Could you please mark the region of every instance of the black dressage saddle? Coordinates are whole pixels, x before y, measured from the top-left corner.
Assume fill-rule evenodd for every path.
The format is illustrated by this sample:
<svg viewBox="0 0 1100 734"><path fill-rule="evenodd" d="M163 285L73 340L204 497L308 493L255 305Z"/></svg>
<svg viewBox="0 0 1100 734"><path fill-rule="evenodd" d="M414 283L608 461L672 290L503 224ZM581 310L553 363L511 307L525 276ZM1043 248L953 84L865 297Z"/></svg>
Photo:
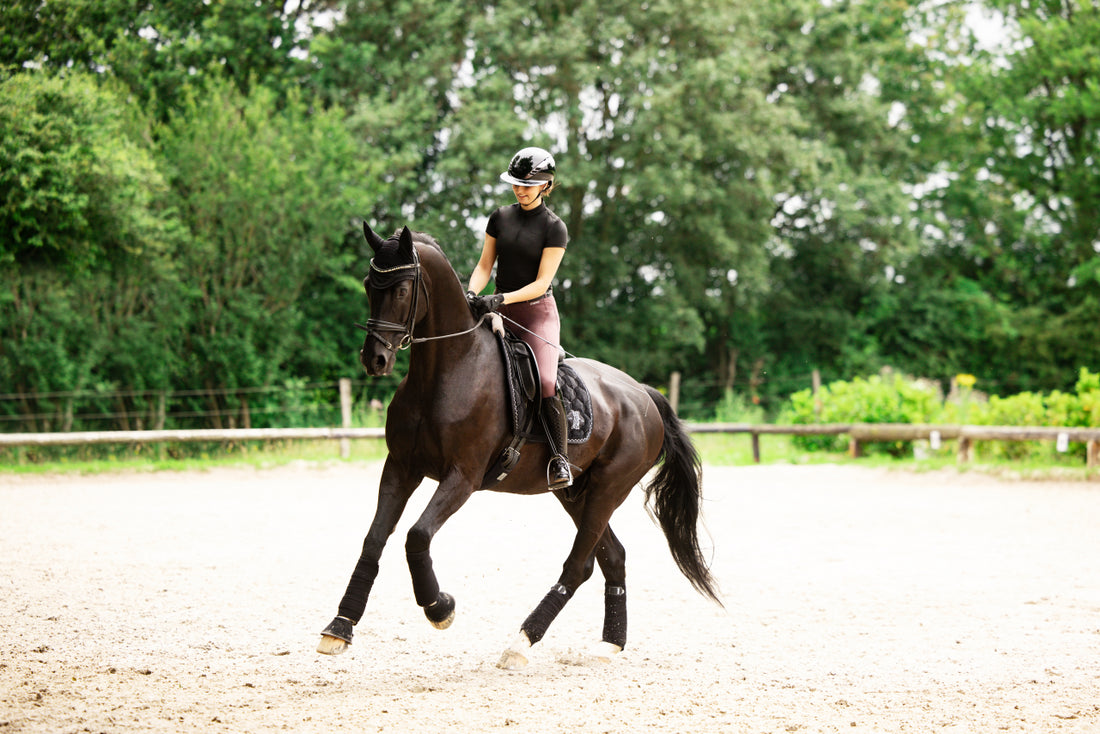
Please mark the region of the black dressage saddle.
<svg viewBox="0 0 1100 734"><path fill-rule="evenodd" d="M547 442L538 414L541 394L539 370L531 347L512 332L503 328L494 328L504 365L505 385L514 437L487 472L481 488L491 487L504 479L519 460L521 449L526 442ZM591 436L593 421L591 398L587 387L576 371L566 362L558 361L557 390L562 397L567 416L569 444L584 443Z"/></svg>

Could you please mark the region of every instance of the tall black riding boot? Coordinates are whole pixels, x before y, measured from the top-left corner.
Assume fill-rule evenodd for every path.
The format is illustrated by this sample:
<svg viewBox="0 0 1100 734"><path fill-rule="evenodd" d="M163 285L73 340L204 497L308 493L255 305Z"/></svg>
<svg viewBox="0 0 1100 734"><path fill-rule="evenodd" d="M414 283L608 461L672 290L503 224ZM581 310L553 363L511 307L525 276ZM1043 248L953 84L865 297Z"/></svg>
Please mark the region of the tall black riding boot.
<svg viewBox="0 0 1100 734"><path fill-rule="evenodd" d="M555 396L543 398L541 404L541 417L550 445L552 456L547 468L548 488L553 491L564 489L572 485L573 481L567 456L568 437L567 416L559 394Z"/></svg>

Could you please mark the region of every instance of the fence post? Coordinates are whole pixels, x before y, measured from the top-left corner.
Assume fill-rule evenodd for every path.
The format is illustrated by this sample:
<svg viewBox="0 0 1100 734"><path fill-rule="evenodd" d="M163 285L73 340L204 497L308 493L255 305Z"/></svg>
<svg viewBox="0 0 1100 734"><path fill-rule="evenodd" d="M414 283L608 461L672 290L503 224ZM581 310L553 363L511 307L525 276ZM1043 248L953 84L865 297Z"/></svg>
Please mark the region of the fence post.
<svg viewBox="0 0 1100 734"><path fill-rule="evenodd" d="M670 374L669 395L669 400L674 414L678 414L678 408L680 388L681 374L679 371L675 371Z"/></svg>
<svg viewBox="0 0 1100 734"><path fill-rule="evenodd" d="M352 424L352 417L351 413L352 407L351 380L347 378L340 378L339 383L339 389L342 423L342 428L350 428ZM340 438L340 455L342 459L348 459L350 456L350 439L346 438Z"/></svg>
<svg viewBox="0 0 1100 734"><path fill-rule="evenodd" d="M755 432L751 432L752 452L754 463L759 464L761 460L760 451L760 446L759 433Z"/></svg>
<svg viewBox="0 0 1100 734"><path fill-rule="evenodd" d="M822 404L820 396L821 380L819 369L812 369L811 379L814 415L816 417L820 416L822 409Z"/></svg>
<svg viewBox="0 0 1100 734"><path fill-rule="evenodd" d="M973 444L971 439L964 436L960 436L958 442L958 457L957 459L959 463L967 463L972 459L973 451Z"/></svg>
<svg viewBox="0 0 1100 734"><path fill-rule="evenodd" d="M1091 439L1086 443L1087 467L1091 469L1100 467L1100 440L1095 439Z"/></svg>

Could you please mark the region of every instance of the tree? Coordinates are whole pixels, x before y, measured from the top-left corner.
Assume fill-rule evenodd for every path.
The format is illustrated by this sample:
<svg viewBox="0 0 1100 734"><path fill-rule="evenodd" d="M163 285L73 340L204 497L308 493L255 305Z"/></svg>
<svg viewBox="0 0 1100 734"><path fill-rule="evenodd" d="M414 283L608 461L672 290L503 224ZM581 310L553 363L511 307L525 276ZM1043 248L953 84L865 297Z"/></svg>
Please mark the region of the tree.
<svg viewBox="0 0 1100 734"><path fill-rule="evenodd" d="M280 90L295 88L300 81L300 59L309 40L309 26L315 15L334 3L324 1L256 2L249 0L220 0L216 2L172 3L134 2L130 0L13 0L0 9L0 66L25 66L58 70L77 69L124 82L136 97L136 101L161 118L175 106L185 86L208 73L234 80L239 89L246 92L256 83Z"/></svg>
<svg viewBox="0 0 1100 734"><path fill-rule="evenodd" d="M1003 390L1068 388L1080 366L1095 363L1100 356L1091 333L1100 314L1100 280L1096 276L1100 219L1095 206L1100 180L1094 164L1100 143L1097 115L1100 110L1100 88L1096 87L1100 7L1075 1L1029 3L995 0L986 9L1005 21L1005 41L997 47L983 49L966 30L941 38L939 61L931 70L939 91L935 104L912 109L911 119L920 135L917 152L940 165L917 198L924 227L922 255L906 268L910 278L928 287L948 287L962 294L979 287L989 305L987 323L973 323L974 350L960 368Z"/></svg>
<svg viewBox="0 0 1100 734"><path fill-rule="evenodd" d="M0 126L5 132L0 141L0 227L7 233L0 245L0 264L43 264L67 269L74 275L103 261L116 261L146 251L154 253L165 249L166 229L172 225L151 209L154 198L166 188L149 150L130 137L131 114L111 89L103 90L87 75L73 74L61 77L43 73L21 73L0 77Z"/></svg>
<svg viewBox="0 0 1100 734"><path fill-rule="evenodd" d="M123 103L124 97L79 71L62 76L41 72L21 72L0 80L0 207L0 226L7 234L0 243L0 392L53 393L87 389L117 380L128 387L168 384L172 370L172 313L161 308L175 290L171 255L179 238L179 222L163 204L167 188L147 143L148 122ZM48 398L38 405L28 398L20 408L27 416L50 416L63 412L61 404Z"/></svg>
<svg viewBox="0 0 1100 734"><path fill-rule="evenodd" d="M359 146L348 133L338 111L309 114L309 105L292 94L281 109L273 92L256 86L246 98L227 81L212 80L188 90L184 104L157 133L169 180L192 239L177 254L187 292L183 306L191 319L187 333L184 384L200 385L208 391L208 409L223 411L224 390L274 384L301 374L287 365L316 374L343 374L354 368L352 322L360 316L363 299L359 275L367 269L356 240L350 239L354 214L375 198L369 184L375 177ZM315 362L304 363L300 353L307 348ZM340 310L324 311L341 303Z"/></svg>

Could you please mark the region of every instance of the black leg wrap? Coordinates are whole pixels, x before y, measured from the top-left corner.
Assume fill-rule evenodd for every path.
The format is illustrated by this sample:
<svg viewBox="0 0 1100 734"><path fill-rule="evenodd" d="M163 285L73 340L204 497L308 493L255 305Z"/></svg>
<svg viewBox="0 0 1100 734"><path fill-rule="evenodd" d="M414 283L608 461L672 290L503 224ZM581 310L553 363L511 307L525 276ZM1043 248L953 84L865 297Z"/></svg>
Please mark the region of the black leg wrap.
<svg viewBox="0 0 1100 734"><path fill-rule="evenodd" d="M354 624L360 620L365 610L367 600L379 570L378 562L360 559L352 576L346 591L338 607L339 616L346 618Z"/></svg>
<svg viewBox="0 0 1100 734"><path fill-rule="evenodd" d="M440 592L436 601L424 608L425 615L432 623L437 625L447 619L454 611L456 607L455 599L450 595L444 592Z"/></svg>
<svg viewBox="0 0 1100 734"><path fill-rule="evenodd" d="M627 617L626 594L625 587L607 586L605 590L605 612L603 632L603 641L625 648L627 636Z"/></svg>
<svg viewBox="0 0 1100 734"><path fill-rule="evenodd" d="M413 585L414 595L417 604L422 607L426 607L434 603L439 599L440 591L436 576L433 571L432 562L429 550L413 552L407 552L407 558Z"/></svg>
<svg viewBox="0 0 1100 734"><path fill-rule="evenodd" d="M550 625L571 597L572 593L568 588L558 583L547 594L535 609L522 624L521 629L526 635L531 644L539 642L545 634Z"/></svg>
<svg viewBox="0 0 1100 734"><path fill-rule="evenodd" d="M331 636L344 641L351 645L353 634L353 624L351 620L342 616L338 616L323 630L321 634Z"/></svg>

